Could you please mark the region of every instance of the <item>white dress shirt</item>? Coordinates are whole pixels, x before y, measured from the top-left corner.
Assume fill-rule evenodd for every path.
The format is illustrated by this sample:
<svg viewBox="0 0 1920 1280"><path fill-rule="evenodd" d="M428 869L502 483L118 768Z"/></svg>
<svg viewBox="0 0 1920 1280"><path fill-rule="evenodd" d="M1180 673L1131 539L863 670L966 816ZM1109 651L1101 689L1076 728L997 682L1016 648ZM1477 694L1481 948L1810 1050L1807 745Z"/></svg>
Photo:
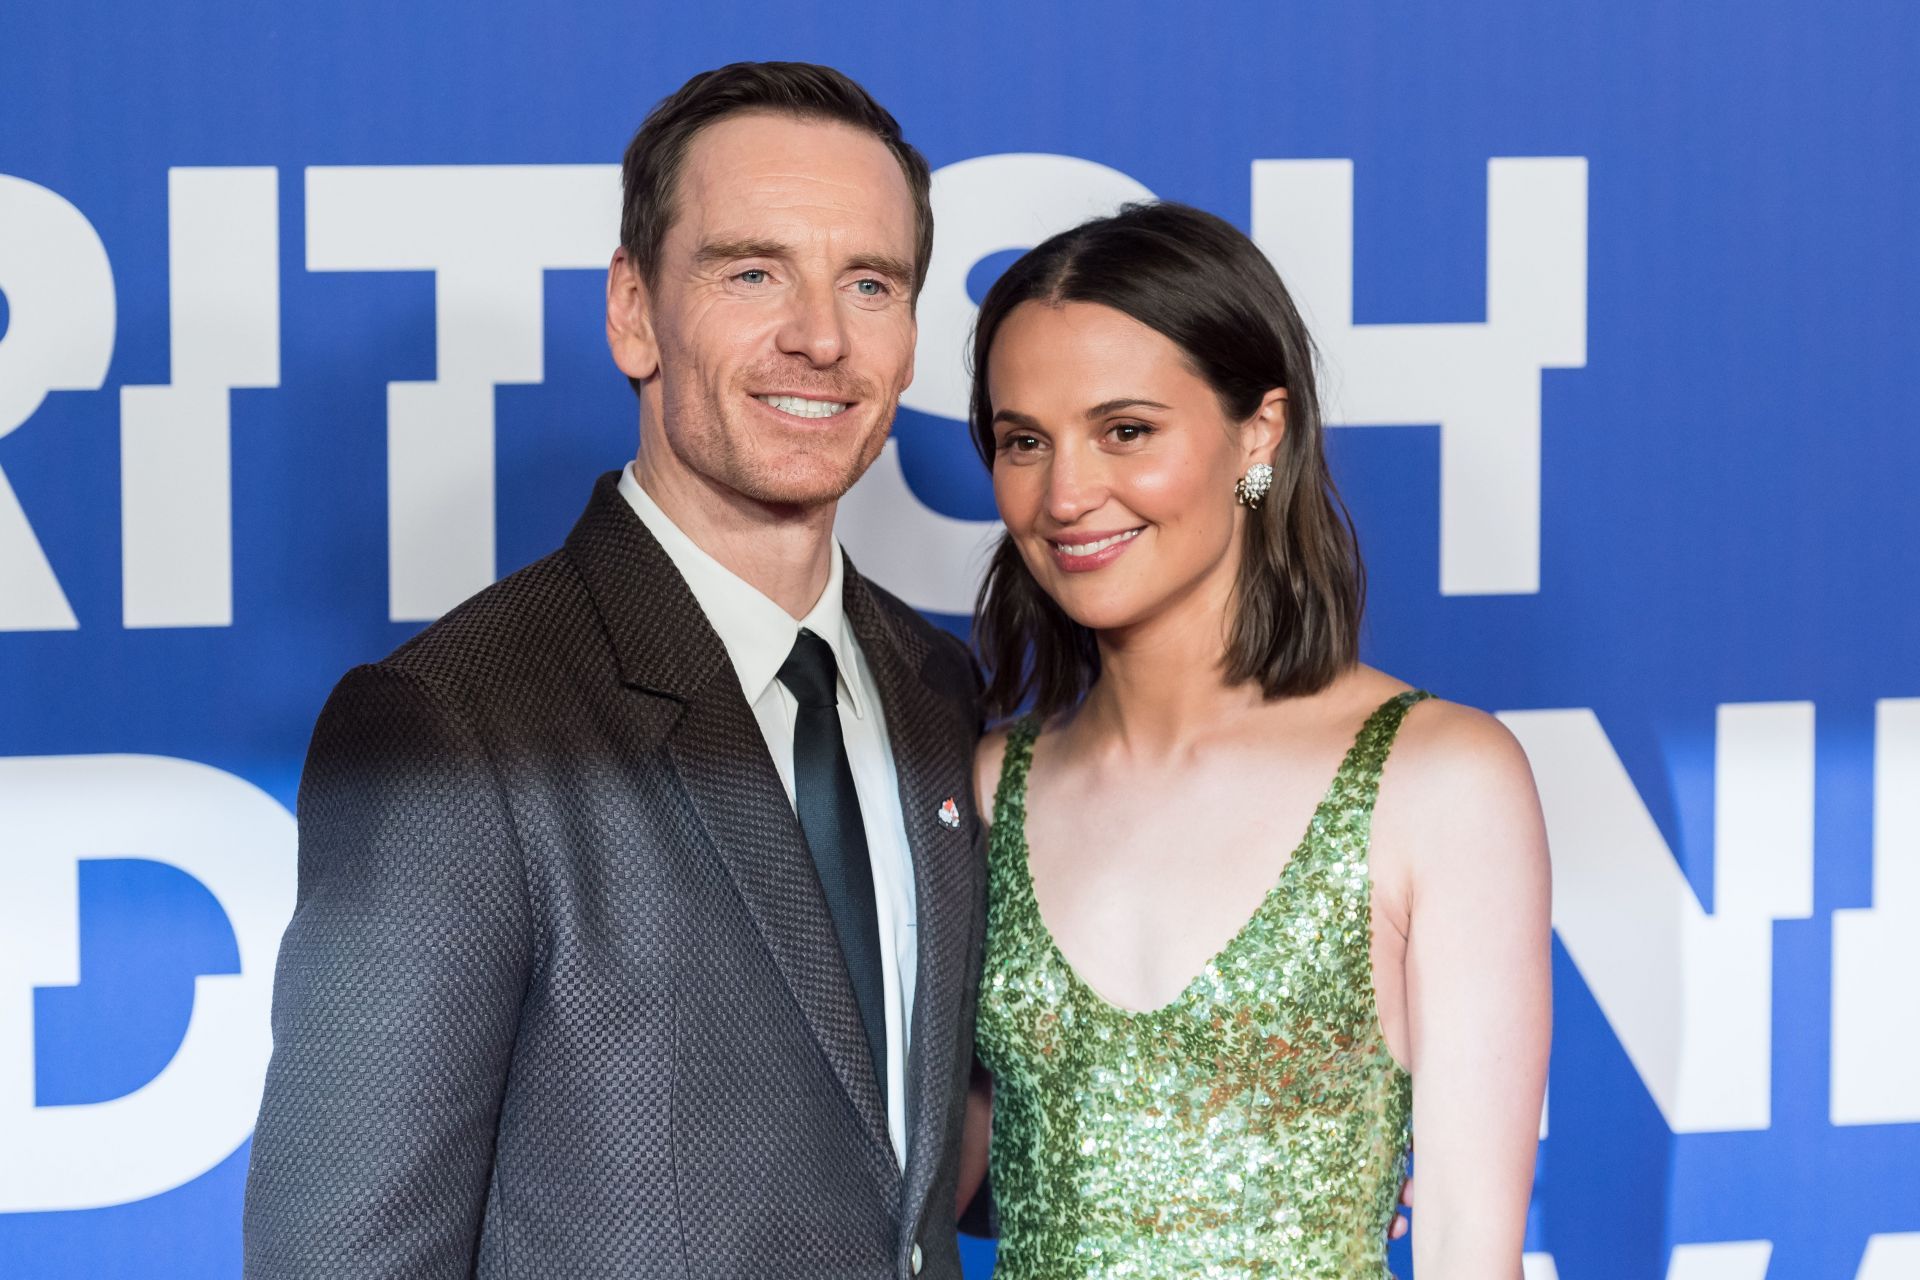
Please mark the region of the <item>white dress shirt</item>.
<svg viewBox="0 0 1920 1280"><path fill-rule="evenodd" d="M843 552L836 540L832 546L830 574L822 594L805 617L796 621L786 610L720 564L683 533L640 486L630 463L621 476L618 489L675 565L726 650L791 803L794 799L794 740L797 701L777 677L803 627L827 641L838 667L838 708L844 742L862 815L875 889L885 1011L887 1125L897 1159L906 1163L906 1063L917 967L917 910L912 858L901 811L899 786L881 702L867 663L843 611Z"/></svg>

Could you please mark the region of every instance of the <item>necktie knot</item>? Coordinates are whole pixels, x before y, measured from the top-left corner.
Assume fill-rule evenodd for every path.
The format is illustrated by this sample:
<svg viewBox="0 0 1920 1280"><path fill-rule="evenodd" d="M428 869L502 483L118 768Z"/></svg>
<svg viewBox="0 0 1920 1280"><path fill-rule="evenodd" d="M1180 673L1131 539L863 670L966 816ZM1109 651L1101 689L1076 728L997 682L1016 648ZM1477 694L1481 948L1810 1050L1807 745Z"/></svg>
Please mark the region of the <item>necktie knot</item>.
<svg viewBox="0 0 1920 1280"><path fill-rule="evenodd" d="M836 675L837 667L831 647L824 639L804 628L799 631L791 652L777 673L777 678L792 694L801 707L816 708L829 708L837 705Z"/></svg>

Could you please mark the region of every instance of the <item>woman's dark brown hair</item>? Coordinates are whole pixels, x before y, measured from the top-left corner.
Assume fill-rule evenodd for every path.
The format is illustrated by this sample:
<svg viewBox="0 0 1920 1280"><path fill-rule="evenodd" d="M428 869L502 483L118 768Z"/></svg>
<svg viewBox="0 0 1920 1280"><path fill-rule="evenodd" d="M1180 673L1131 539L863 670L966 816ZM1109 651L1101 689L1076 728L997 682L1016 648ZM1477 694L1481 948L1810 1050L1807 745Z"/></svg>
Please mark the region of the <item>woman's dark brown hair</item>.
<svg viewBox="0 0 1920 1280"><path fill-rule="evenodd" d="M1113 308L1170 339L1213 390L1230 421L1245 421L1274 387L1287 390L1286 430L1274 458L1273 486L1260 507L1248 513L1223 669L1229 682L1257 681L1268 698L1317 692L1356 660L1366 581L1353 526L1326 464L1310 337L1286 289L1264 254L1241 232L1212 214L1182 204L1136 204L1054 236L1018 259L990 289L978 313L973 341L970 425L976 449L991 470L996 454L988 380L989 355L1002 322L1022 303L1089 302ZM995 719L1017 711L1031 697L1035 711L1047 716L1077 704L1100 673L1094 634L1073 621L1036 583L1010 538L1003 537L992 557L975 610L974 637L988 671L986 712Z"/></svg>

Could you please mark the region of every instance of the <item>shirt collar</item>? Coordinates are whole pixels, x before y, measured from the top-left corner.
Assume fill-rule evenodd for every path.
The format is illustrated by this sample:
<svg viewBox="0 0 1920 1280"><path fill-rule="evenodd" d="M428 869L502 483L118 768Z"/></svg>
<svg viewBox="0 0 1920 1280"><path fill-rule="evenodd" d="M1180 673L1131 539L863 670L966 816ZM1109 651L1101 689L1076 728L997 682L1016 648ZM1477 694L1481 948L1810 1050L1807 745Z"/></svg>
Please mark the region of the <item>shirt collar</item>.
<svg viewBox="0 0 1920 1280"><path fill-rule="evenodd" d="M641 487L630 463L621 473L618 489L678 570L727 651L750 707L763 695L790 654L802 627L828 641L837 665L839 694L858 718L864 719L866 711L856 672L861 653L848 627L844 607L844 556L837 539L831 544L829 577L819 599L802 619L795 620L785 609L726 568L689 538Z"/></svg>

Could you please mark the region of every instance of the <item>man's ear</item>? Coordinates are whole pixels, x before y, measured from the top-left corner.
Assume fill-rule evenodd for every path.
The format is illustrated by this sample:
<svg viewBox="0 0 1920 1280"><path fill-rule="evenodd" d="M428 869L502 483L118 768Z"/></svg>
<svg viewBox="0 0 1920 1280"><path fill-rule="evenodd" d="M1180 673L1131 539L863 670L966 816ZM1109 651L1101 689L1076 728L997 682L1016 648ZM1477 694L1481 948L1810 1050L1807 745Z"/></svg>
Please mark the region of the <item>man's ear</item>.
<svg viewBox="0 0 1920 1280"><path fill-rule="evenodd" d="M606 295L607 339L614 363L629 378L643 381L652 377L659 368L659 350L652 326L651 297L644 277L626 248L616 250L609 268Z"/></svg>
<svg viewBox="0 0 1920 1280"><path fill-rule="evenodd" d="M1242 426L1243 467L1258 462L1272 464L1284 437L1287 425L1287 391L1283 388L1274 388L1265 395L1258 407Z"/></svg>

